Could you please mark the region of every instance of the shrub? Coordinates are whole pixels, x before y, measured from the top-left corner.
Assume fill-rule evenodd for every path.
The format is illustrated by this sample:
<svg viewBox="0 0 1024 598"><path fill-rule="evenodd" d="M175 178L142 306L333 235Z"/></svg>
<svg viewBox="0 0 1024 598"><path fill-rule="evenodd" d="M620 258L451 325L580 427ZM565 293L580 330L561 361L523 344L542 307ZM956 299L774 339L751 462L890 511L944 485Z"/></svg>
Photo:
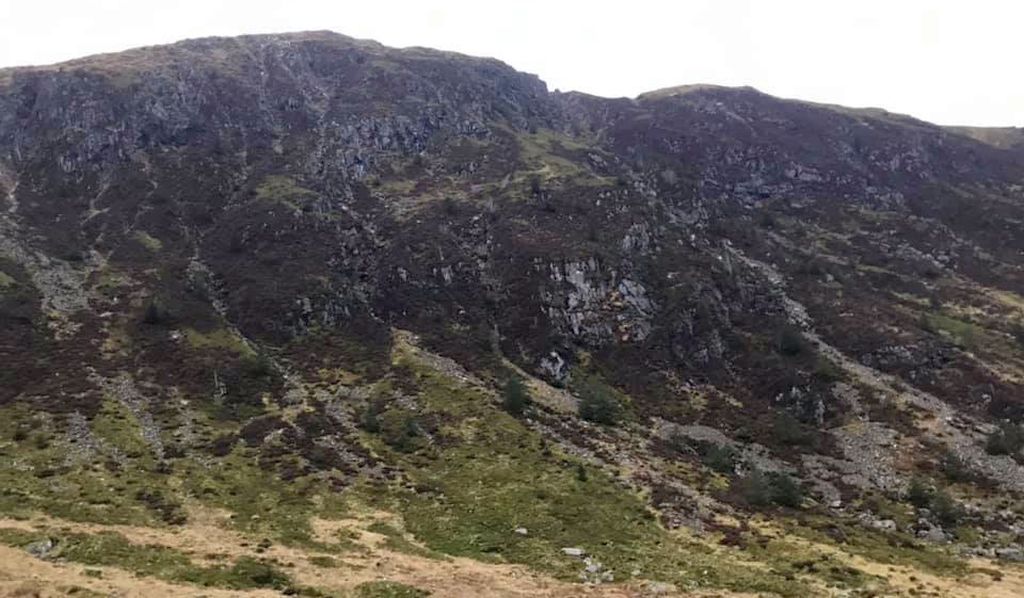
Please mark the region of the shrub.
<svg viewBox="0 0 1024 598"><path fill-rule="evenodd" d="M777 339L777 348L780 354L791 357L799 355L807 350L806 345L806 341L800 331L795 326L786 326L780 332Z"/></svg>
<svg viewBox="0 0 1024 598"><path fill-rule="evenodd" d="M1013 455L1019 452L1024 445L1024 433L1019 425L1008 423L1004 423L996 430L990 434L986 441L985 449L988 454L993 455Z"/></svg>
<svg viewBox="0 0 1024 598"><path fill-rule="evenodd" d="M285 589L290 585L290 580L287 575L269 563L257 560L251 557L243 556L226 572L226 579L224 585L231 588L244 589L258 587L267 587Z"/></svg>
<svg viewBox="0 0 1024 598"><path fill-rule="evenodd" d="M933 491L932 487L923 479L919 477L913 477L907 489L905 499L912 505L919 508L926 508L932 499Z"/></svg>
<svg viewBox="0 0 1024 598"><path fill-rule="evenodd" d="M395 409L386 411L378 417L380 434L385 443L400 452L413 452L421 448L424 443L422 432L414 414L404 410Z"/></svg>
<svg viewBox="0 0 1024 598"><path fill-rule="evenodd" d="M377 399L371 401L363 411L360 420L360 427L367 432L375 434L380 432L380 425L379 416L384 410L385 406L383 400Z"/></svg>
<svg viewBox="0 0 1024 598"><path fill-rule="evenodd" d="M503 391L503 408L509 413L514 416L522 415L526 408L529 402L529 397L525 387L519 377L513 375L509 377L505 384Z"/></svg>
<svg viewBox="0 0 1024 598"><path fill-rule="evenodd" d="M786 473L780 472L774 472L766 474L758 469L753 469L749 474L739 480L741 494L749 505L763 507L773 504L793 508L799 508L803 500L803 490L797 481Z"/></svg>
<svg viewBox="0 0 1024 598"><path fill-rule="evenodd" d="M843 372L841 368L831 360L825 357L819 355L815 362L815 367L813 373L814 378L825 383L834 383L843 379Z"/></svg>
<svg viewBox="0 0 1024 598"><path fill-rule="evenodd" d="M741 494L746 502L751 505L761 507L771 504L771 489L769 481L766 475L758 469L754 469L738 481Z"/></svg>
<svg viewBox="0 0 1024 598"><path fill-rule="evenodd" d="M579 415L585 420L605 425L614 425L619 421L622 415L622 407L610 388L598 383L587 383L580 391Z"/></svg>
<svg viewBox="0 0 1024 598"><path fill-rule="evenodd" d="M542 187L541 180L539 176L534 175L530 177L529 182L530 190L532 195L537 196L541 195L542 191Z"/></svg>
<svg viewBox="0 0 1024 598"><path fill-rule="evenodd" d="M1019 324L1014 326L1012 330L1012 334L1017 343L1021 349L1024 349L1024 325Z"/></svg>
<svg viewBox="0 0 1024 598"><path fill-rule="evenodd" d="M769 478L772 502L778 505L793 508L799 508L803 500L803 491L798 482L786 473L770 473Z"/></svg>
<svg viewBox="0 0 1024 598"><path fill-rule="evenodd" d="M986 481L985 476L973 469L965 459L951 451L946 451L939 460L939 469L948 481L955 483L981 483Z"/></svg>
<svg viewBox="0 0 1024 598"><path fill-rule="evenodd" d="M805 445L810 444L813 440L813 436L808 432L800 421L787 412L783 412L776 415L773 424L773 433L775 437L780 443L790 446Z"/></svg>
<svg viewBox="0 0 1024 598"><path fill-rule="evenodd" d="M906 494L907 501L918 508L929 510L936 521L945 526L953 526L962 518L963 514L962 506L946 492L940 488L936 488L920 477L915 477L911 481Z"/></svg>
<svg viewBox="0 0 1024 598"><path fill-rule="evenodd" d="M726 445L719 445L712 443L704 443L699 450L701 456L701 460L703 464L714 471L726 474L730 474L734 472L738 461L738 456L736 451L732 446Z"/></svg>
<svg viewBox="0 0 1024 598"><path fill-rule="evenodd" d="M243 366L246 374L251 377L256 378L261 378L269 376L273 373L273 365L270 359L266 355L259 354L244 358Z"/></svg>
<svg viewBox="0 0 1024 598"><path fill-rule="evenodd" d="M170 320L170 315L167 309L158 300L154 298L147 303L143 316L143 322L147 324L154 325L167 324Z"/></svg>
<svg viewBox="0 0 1024 598"><path fill-rule="evenodd" d="M934 491L928 507L937 522L944 526L951 526L956 525L963 515L963 510L960 504L945 492L940 489Z"/></svg>

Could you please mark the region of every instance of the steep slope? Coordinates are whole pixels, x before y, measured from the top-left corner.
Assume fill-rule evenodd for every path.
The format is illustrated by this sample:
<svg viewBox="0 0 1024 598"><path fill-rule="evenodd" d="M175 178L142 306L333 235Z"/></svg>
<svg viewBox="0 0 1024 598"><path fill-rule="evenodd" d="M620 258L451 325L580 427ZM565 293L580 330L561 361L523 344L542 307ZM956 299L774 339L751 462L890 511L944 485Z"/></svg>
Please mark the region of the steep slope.
<svg viewBox="0 0 1024 598"><path fill-rule="evenodd" d="M748 88L680 87L620 100L548 92L543 82L499 62L424 49L395 49L326 32L191 41L41 67L0 70L0 403L3 414L2 511L105 525L191 526L190 513L227 509L236 532L312 552L364 551L343 538L322 539L313 523L375 508L396 520L376 530L408 550L527 565L554 577L624 585L613 591L638 591L654 582L790 594L901 590L899 578L885 580L863 559L905 565L959 582L975 579L968 556L1020 557L1024 380L1024 156L1006 132L946 129L901 115L777 99ZM311 592L350 591L355 584L310 589L309 576L237 571L187 570L167 582L281 587ZM35 538L14 525L3 536L19 546ZM523 380L530 404L521 412L512 378ZM83 538L61 540L73 556Z"/></svg>

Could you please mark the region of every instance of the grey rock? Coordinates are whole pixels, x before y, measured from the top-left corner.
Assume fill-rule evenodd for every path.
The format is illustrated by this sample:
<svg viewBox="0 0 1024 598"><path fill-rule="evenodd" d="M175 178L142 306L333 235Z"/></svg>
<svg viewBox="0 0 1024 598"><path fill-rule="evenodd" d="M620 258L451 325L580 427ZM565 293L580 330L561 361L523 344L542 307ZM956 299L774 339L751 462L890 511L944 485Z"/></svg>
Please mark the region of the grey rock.
<svg viewBox="0 0 1024 598"><path fill-rule="evenodd" d="M51 538L47 538L29 544L25 547L25 551L34 556L42 559L46 558L52 554L57 545L55 541Z"/></svg>
<svg viewBox="0 0 1024 598"><path fill-rule="evenodd" d="M1024 549L1013 547L1008 547L1006 548L999 548L994 551L996 557L1001 560L1013 562L1024 562Z"/></svg>

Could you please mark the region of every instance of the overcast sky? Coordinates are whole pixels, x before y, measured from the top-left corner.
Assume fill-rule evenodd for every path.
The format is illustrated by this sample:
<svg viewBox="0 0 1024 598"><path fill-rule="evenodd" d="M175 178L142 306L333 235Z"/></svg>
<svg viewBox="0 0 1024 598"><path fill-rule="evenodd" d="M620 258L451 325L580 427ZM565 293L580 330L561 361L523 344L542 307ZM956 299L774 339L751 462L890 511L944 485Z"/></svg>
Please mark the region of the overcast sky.
<svg viewBox="0 0 1024 598"><path fill-rule="evenodd" d="M395 46L417 45L496 57L517 68L540 75L552 89L577 90L605 96L632 96L657 88L690 83L751 85L774 95L854 106L877 106L943 124L1024 126L1024 79L1020 60L1024 54L1024 1L1015 0L542 0L473 1L317 0L0 0L0 66L51 63L85 55L202 36L326 29Z"/></svg>

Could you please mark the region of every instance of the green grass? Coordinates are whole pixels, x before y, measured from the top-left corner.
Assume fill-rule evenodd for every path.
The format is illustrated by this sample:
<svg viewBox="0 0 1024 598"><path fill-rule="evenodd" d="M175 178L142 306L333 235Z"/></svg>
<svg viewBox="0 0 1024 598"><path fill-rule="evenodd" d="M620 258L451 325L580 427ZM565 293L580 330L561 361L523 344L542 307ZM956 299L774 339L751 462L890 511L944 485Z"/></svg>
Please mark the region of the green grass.
<svg viewBox="0 0 1024 598"><path fill-rule="evenodd" d="M196 564L184 553L167 547L132 543L123 536L115 533L50 535L36 532L25 532L21 530L0 529L0 542L14 546L25 547L33 542L49 538L55 541L55 547L48 556L91 566L111 566L127 570L138 575L153 577L174 582L185 582L203 586L236 589L267 588L284 589L292 586L288 576L269 563L248 557L241 557L230 565L202 566Z"/></svg>
<svg viewBox="0 0 1024 598"><path fill-rule="evenodd" d="M549 129L539 129L533 133L515 133L520 149L520 156L531 176L537 176L544 181L559 179L570 179L576 184L600 186L615 186L615 179L598 176L585 167L581 166L582 162L564 157L558 154L566 152L593 151L595 149Z"/></svg>
<svg viewBox="0 0 1024 598"><path fill-rule="evenodd" d="M291 177L280 175L266 176L255 189L256 199L276 202L296 210L300 210L303 203L316 197L317 193L309 189L302 187Z"/></svg>
<svg viewBox="0 0 1024 598"><path fill-rule="evenodd" d="M870 584L876 585L884 582L881 578L867 574L846 564L836 557L796 543L783 538L773 538L766 541L752 541L746 544L745 552L759 561L767 564L776 570L787 572L793 576L811 574L831 587L847 589L862 588Z"/></svg>
<svg viewBox="0 0 1024 598"><path fill-rule="evenodd" d="M415 544L407 539L401 530L390 524L378 520L367 527L367 531L383 535L386 538L383 546L393 551L431 559L442 560L447 559L446 555L422 547Z"/></svg>
<svg viewBox="0 0 1024 598"><path fill-rule="evenodd" d="M328 488L321 480L303 476L287 482L258 464L256 452L238 446L228 455L214 459L202 454L172 460L171 473L157 473L157 460L143 439L136 419L120 404L108 401L89 424L91 433L100 443L100 452L90 458L90 463L67 465L62 433L55 424L17 405L0 408L0 514L22 518L38 511L60 518L84 522L162 526L167 524L136 495L141 491L159 494L174 504L192 500L205 505L230 510L232 527L252 536L289 544L316 547L325 551L343 551L350 542L340 538L329 545L313 541L310 517L335 518L347 513L346 497ZM209 438L233 429L199 414L195 426ZM173 417L163 425L176 426Z"/></svg>
<svg viewBox="0 0 1024 598"><path fill-rule="evenodd" d="M373 581L371 582L365 582L357 586L355 590L355 596L358 598L418 598L429 596L429 592L401 583L389 581Z"/></svg>
<svg viewBox="0 0 1024 598"><path fill-rule="evenodd" d="M390 505L403 515L406 529L432 550L489 561L521 563L566 579L576 579L583 566L579 560L562 554L562 547L581 547L615 573L617 579L627 579L632 571L640 569L640 577L674 582L688 588L711 587L804 596L810 591L801 582L728 560L706 545L663 530L642 497L602 471L548 449L538 435L501 410L496 399L478 390L460 386L438 373L413 365L420 391L418 401L425 417L435 417L443 423L435 436L443 438L443 449L409 454L390 451L379 442L376 448L403 467L417 492L393 491L395 498ZM520 525L529 531L525 536L513 532Z"/></svg>
<svg viewBox="0 0 1024 598"><path fill-rule="evenodd" d="M308 557L308 561L315 566L322 568L336 568L338 565L338 561L333 557L322 555Z"/></svg>
<svg viewBox="0 0 1024 598"><path fill-rule="evenodd" d="M253 349L243 342L239 336L229 329L221 328L205 333L200 332L191 328L184 329L185 338L190 347L198 350L221 349L233 352L241 356L255 356Z"/></svg>
<svg viewBox="0 0 1024 598"><path fill-rule="evenodd" d="M85 463L68 462L63 430L54 419L40 417L21 404L0 408L0 512L9 516L24 516L36 511L71 520L105 523L138 524L157 523L143 505L131 499L140 488L158 487L166 483L154 470L155 462L149 448L142 439L136 420L122 405L108 400L89 424L100 450Z"/></svg>
<svg viewBox="0 0 1024 598"><path fill-rule="evenodd" d="M148 250L154 253L158 252L162 249L163 244L160 240L141 230L136 230L133 235L133 238Z"/></svg>
<svg viewBox="0 0 1024 598"><path fill-rule="evenodd" d="M939 548L933 547L920 542L908 535L896 532L882 532L867 529L857 524L822 519L805 521L804 523L787 527L787 532L824 544L832 544L836 542L821 530L826 527L833 526L841 530L845 539L842 545L843 550L880 563L912 567L943 576L956 577L968 574L969 568L963 560Z"/></svg>
<svg viewBox="0 0 1024 598"><path fill-rule="evenodd" d="M344 542L326 545L314 540L310 520L312 516L335 517L343 515L347 509L344 498L324 487L314 478L300 477L287 482L260 467L255 452L237 447L232 453L220 459L214 467L206 467L193 462L183 464L180 477L184 493L208 505L226 509L234 514L231 521L233 527L249 535L269 538L289 545L311 547L326 551L338 551L344 548Z"/></svg>
<svg viewBox="0 0 1024 598"><path fill-rule="evenodd" d="M985 335L983 327L939 313L926 313L923 320L926 329L948 337L959 346L970 349L978 345Z"/></svg>

